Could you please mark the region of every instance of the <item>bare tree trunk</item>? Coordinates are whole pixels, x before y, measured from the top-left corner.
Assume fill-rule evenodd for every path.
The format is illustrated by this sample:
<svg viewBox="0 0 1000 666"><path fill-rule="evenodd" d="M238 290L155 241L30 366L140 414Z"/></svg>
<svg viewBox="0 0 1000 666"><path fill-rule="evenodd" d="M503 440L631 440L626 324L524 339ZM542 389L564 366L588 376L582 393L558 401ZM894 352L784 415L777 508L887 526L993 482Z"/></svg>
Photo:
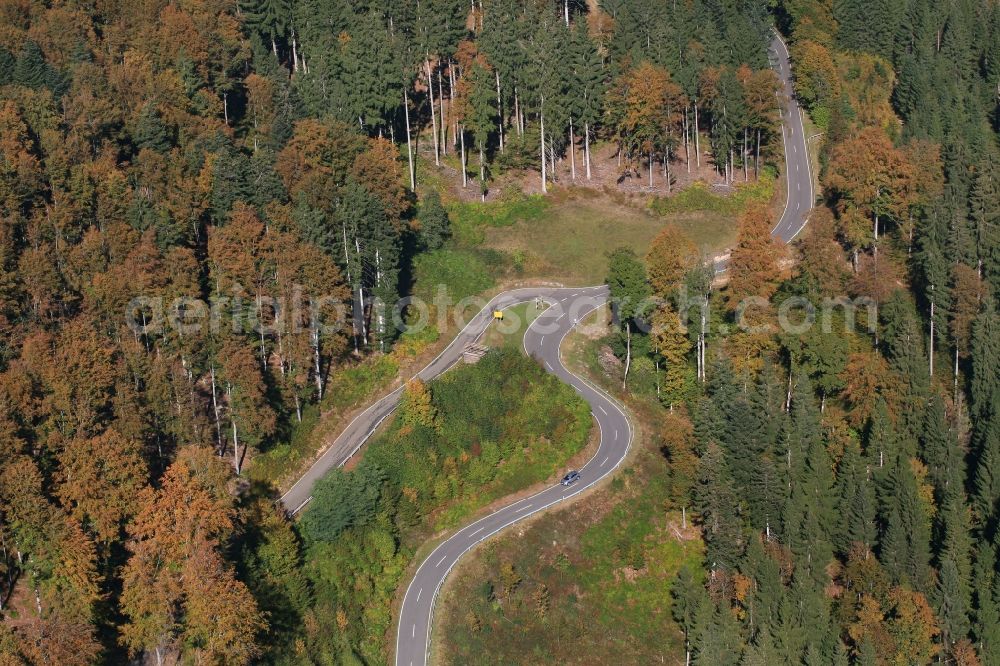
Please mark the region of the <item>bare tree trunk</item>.
<svg viewBox="0 0 1000 666"><path fill-rule="evenodd" d="M234 448L233 457L233 463L236 475L239 476L241 471L240 448L238 438L236 421L232 406L232 385L227 383L227 394L229 398L230 408L230 415L229 413Z"/></svg>
<svg viewBox="0 0 1000 666"><path fill-rule="evenodd" d="M502 105L501 90L499 72L497 69L495 72L496 82L498 110L499 147L502 154L505 150L504 133L504 117Z"/></svg>
<svg viewBox="0 0 1000 666"><path fill-rule="evenodd" d="M571 167L571 178L574 182L576 178L575 153L575 140L572 116L570 117L569 128L569 147Z"/></svg>
<svg viewBox="0 0 1000 666"><path fill-rule="evenodd" d="M293 67L293 72L296 73L298 72L299 68L296 37L294 29L292 29L292 45Z"/></svg>
<svg viewBox="0 0 1000 666"><path fill-rule="evenodd" d="M440 154L437 119L435 108L433 82L429 61L429 59L425 58L425 67L428 86L429 97L432 120L432 131L435 161L436 166L440 166Z"/></svg>
<svg viewBox="0 0 1000 666"><path fill-rule="evenodd" d="M467 185L466 158L464 136L464 126L459 133L461 167L462 177L462 185L464 189Z"/></svg>
<svg viewBox="0 0 1000 666"><path fill-rule="evenodd" d="M259 326L259 333L262 367L266 372L268 365L265 344L263 317L261 298L259 291L256 295L257 314Z"/></svg>
<svg viewBox="0 0 1000 666"><path fill-rule="evenodd" d="M688 107L685 105L684 120L684 143L686 167L688 174L691 170L690 155L689 130L689 122Z"/></svg>
<svg viewBox="0 0 1000 666"><path fill-rule="evenodd" d="M700 144L699 121L698 106L697 99L694 103L694 134L696 158L696 164L700 169L700 159L701 157Z"/></svg>
<svg viewBox="0 0 1000 666"><path fill-rule="evenodd" d="M220 456L224 454L224 445L221 433L221 425L220 412L218 404L214 365L214 363L210 368L210 373L212 393L212 397L213 409L217 433L217 441L219 448L219 454Z"/></svg>
<svg viewBox="0 0 1000 666"><path fill-rule="evenodd" d="M760 131L758 128L757 132L757 136L755 158L755 181L759 179L759 171L760 149Z"/></svg>
<svg viewBox="0 0 1000 666"><path fill-rule="evenodd" d="M626 321L625 323L626 329L626 363L623 375L623 390L626 388L628 372L629 372L631 359L631 344L630 346L631 336L630 331L631 327L630 323Z"/></svg>
<svg viewBox="0 0 1000 666"><path fill-rule="evenodd" d="M546 161L545 150L544 111L540 109L540 142L541 164L541 176L542 192L547 193ZM542 99L542 106L544 103L544 96Z"/></svg>
<svg viewBox="0 0 1000 666"><path fill-rule="evenodd" d="M654 170L653 161L653 153L650 148L648 155L648 176L649 186L652 190L653 184L653 168Z"/></svg>
<svg viewBox="0 0 1000 666"><path fill-rule="evenodd" d="M664 165L666 184L667 193L670 194L671 192L670 166L670 150L671 149L667 148L664 158Z"/></svg>
<svg viewBox="0 0 1000 666"><path fill-rule="evenodd" d="M792 372L790 367L789 369L785 408L786 413L790 411L791 404L792 390Z"/></svg>
<svg viewBox="0 0 1000 666"><path fill-rule="evenodd" d="M458 118L454 112L455 106L456 84L457 78L454 69L454 64L449 58L449 80L450 84L449 99L449 107L452 117L452 141L453 145L457 141L459 132L460 131Z"/></svg>
<svg viewBox="0 0 1000 666"><path fill-rule="evenodd" d="M700 335L701 341L701 361L702 373L701 378L704 383L706 377L706 356L707 340L706 336L707 320L706 313L708 306L708 299L703 297L703 305L701 313L701 331Z"/></svg>
<svg viewBox="0 0 1000 666"><path fill-rule="evenodd" d="M324 390L322 374L320 349L319 338L319 331L314 322L312 326L311 336L314 355L314 367L315 381L317 389L318 399L322 400Z"/></svg>
<svg viewBox="0 0 1000 666"><path fill-rule="evenodd" d="M376 321L378 329L379 339L379 350L384 353L385 349L385 345L386 331L384 315L384 305L376 298L373 306L377 317ZM381 272L380 255L378 248L376 248L375 256L376 266L376 287L381 287L383 284L383 276Z"/></svg>
<svg viewBox="0 0 1000 666"><path fill-rule="evenodd" d="M957 405L959 398L959 387L958 383L959 363L959 352L957 344L956 345L954 357L954 400Z"/></svg>
<svg viewBox="0 0 1000 666"><path fill-rule="evenodd" d="M364 289L362 281L363 273L363 266L359 267L360 272L357 284L357 288L359 299L360 312L357 319L360 323L362 345L367 345L368 339L368 330L365 319L365 310ZM360 247L357 238L355 238L356 253L360 258Z"/></svg>
<svg viewBox="0 0 1000 666"><path fill-rule="evenodd" d="M408 94L404 86L404 114L406 134L409 171L410 187L411 191L415 191L415 172L414 157L412 147L411 131L409 119L408 106Z"/></svg>
<svg viewBox="0 0 1000 666"><path fill-rule="evenodd" d="M587 179L591 181L591 168L590 153L589 130L589 123L585 123L585 152L586 174Z"/></svg>
<svg viewBox="0 0 1000 666"><path fill-rule="evenodd" d="M442 154L447 155L447 127L445 111L445 99L443 91L443 85L441 73L439 69L438 74L438 85L441 123L440 121L441 133L440 139Z"/></svg>
<svg viewBox="0 0 1000 666"><path fill-rule="evenodd" d="M515 126L517 129L519 137L522 133L522 129L520 121L520 110L518 93L516 87L514 89L514 104Z"/></svg>
<svg viewBox="0 0 1000 666"><path fill-rule="evenodd" d="M484 158L484 150L482 144L479 145L479 174L481 193L482 201L485 202L486 196Z"/></svg>
<svg viewBox="0 0 1000 666"><path fill-rule="evenodd" d="M240 477L241 471L240 449L237 434L237 428L235 419L231 417L231 423L234 447L233 458L233 462L236 475Z"/></svg>
<svg viewBox="0 0 1000 666"><path fill-rule="evenodd" d="M744 128L743 135L743 142L742 157L744 176L744 182L748 182L748 163L747 153L748 155L747 146L747 130L748 129Z"/></svg>
<svg viewBox="0 0 1000 666"><path fill-rule="evenodd" d="M347 285L353 285L351 274L351 266L349 258L348 243L346 233L346 223L342 222L343 240L347 281ZM351 321L352 327L352 337L354 344L354 349L355 355L359 353L357 318L355 313L352 313ZM433 104L431 108L433 109Z"/></svg>

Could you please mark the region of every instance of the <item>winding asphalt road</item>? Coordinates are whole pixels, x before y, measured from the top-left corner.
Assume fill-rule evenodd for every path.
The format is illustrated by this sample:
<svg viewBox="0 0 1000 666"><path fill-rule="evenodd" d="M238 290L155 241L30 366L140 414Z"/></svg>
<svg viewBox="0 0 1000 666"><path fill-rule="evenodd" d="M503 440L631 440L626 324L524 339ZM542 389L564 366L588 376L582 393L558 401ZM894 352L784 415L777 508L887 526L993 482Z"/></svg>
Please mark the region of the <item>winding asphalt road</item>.
<svg viewBox="0 0 1000 666"><path fill-rule="evenodd" d="M441 544L421 563L404 596L399 618L395 666L423 666L427 663L434 605L440 586L462 555L480 542L516 522L585 491L616 468L625 457L633 437L632 425L621 407L605 393L566 369L560 358L560 344L579 319L605 303L608 295L606 286L583 288L532 287L499 294L474 316L442 353L416 375L425 381L435 378L459 361L467 344L477 341L492 322L492 311L539 299L550 306L535 319L524 335L524 350L545 365L546 369L573 387L589 404L602 434L597 452L580 470L581 479L571 487L551 486L532 496L517 501L459 530ZM779 100L786 167L787 197L785 210L771 234L787 243L794 239L803 228L815 200L801 112L793 94L788 50L777 33L767 52L780 80ZM362 411L305 474L280 499L288 511L295 514L309 502L314 484L331 469L345 464L398 405L404 387L399 387ZM725 270L726 258L716 261L716 271Z"/></svg>
<svg viewBox="0 0 1000 666"><path fill-rule="evenodd" d="M504 292L491 299L465 326L445 349L415 376L425 381L433 379L460 361L467 345L478 340L493 320L492 312L539 299L555 304L569 314L579 316L580 308L595 307L596 299L603 303L607 293L607 287L573 288L532 287ZM312 498L311 494L315 483L332 469L341 466L356 453L369 437L394 410L398 404L405 386L401 386L373 403L356 417L307 471L280 499L286 510L293 514L301 510ZM570 320L560 320L564 326Z"/></svg>
<svg viewBox="0 0 1000 666"><path fill-rule="evenodd" d="M545 365L546 369L574 388L589 405L600 430L600 444L594 456L579 469L580 479L572 486L553 485L531 496L514 502L464 527L439 545L419 566L403 598L397 634L396 666L422 666L427 664L434 604L441 586L450 571L464 554L477 544L516 522L585 491L614 470L627 454L633 435L631 423L622 408L604 392L569 371L561 362L560 345L565 337L579 320L606 302L608 289L604 286L577 290L569 289L551 291L543 297L552 305L539 315L526 330L523 343L525 352Z"/></svg>
<svg viewBox="0 0 1000 666"><path fill-rule="evenodd" d="M789 52L785 43L776 31L768 50L768 59L779 78L780 88L777 94L778 99L785 160L786 190L786 203L781 216L771 233L784 243L789 243L800 233L807 223L809 214L815 202L815 194L802 112L794 95ZM714 259L714 270L716 274L725 272L728 266L729 253Z"/></svg>
<svg viewBox="0 0 1000 666"><path fill-rule="evenodd" d="M805 226L815 199L811 169L801 110L794 95L788 50L782 38L776 32L768 51L768 58L780 78L781 88L778 94L784 147L787 197L783 213L771 234L786 243L791 242Z"/></svg>

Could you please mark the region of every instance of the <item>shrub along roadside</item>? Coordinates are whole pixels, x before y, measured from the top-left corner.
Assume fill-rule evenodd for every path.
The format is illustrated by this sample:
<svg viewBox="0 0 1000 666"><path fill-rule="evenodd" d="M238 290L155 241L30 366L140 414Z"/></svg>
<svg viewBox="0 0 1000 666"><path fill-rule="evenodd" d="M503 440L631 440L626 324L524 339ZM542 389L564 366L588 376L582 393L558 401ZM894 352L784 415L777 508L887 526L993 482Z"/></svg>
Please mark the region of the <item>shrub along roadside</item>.
<svg viewBox="0 0 1000 666"><path fill-rule="evenodd" d="M314 633L319 643L307 648L333 653L346 663L358 657L369 663L382 663L387 655L384 639L391 624L391 600L416 549L432 529L451 526L499 497L551 476L586 443L591 423L588 406L573 391L514 350L494 350L475 365L461 367L428 385L412 382L389 429L370 444L360 464L352 472L337 471L320 482L300 525L306 542L306 561L316 600L315 617L338 624L341 639L335 631Z"/></svg>

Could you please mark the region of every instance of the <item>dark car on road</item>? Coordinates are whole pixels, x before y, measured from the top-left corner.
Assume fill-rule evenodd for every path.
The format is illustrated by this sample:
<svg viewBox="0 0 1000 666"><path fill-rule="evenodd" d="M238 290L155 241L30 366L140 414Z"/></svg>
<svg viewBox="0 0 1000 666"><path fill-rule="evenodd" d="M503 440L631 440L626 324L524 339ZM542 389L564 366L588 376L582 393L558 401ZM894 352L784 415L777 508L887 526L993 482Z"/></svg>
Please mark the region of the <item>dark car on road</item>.
<svg viewBox="0 0 1000 666"><path fill-rule="evenodd" d="M573 484L579 480L580 476L579 472L575 471L571 471L564 476L561 481L561 485L565 486L569 486Z"/></svg>

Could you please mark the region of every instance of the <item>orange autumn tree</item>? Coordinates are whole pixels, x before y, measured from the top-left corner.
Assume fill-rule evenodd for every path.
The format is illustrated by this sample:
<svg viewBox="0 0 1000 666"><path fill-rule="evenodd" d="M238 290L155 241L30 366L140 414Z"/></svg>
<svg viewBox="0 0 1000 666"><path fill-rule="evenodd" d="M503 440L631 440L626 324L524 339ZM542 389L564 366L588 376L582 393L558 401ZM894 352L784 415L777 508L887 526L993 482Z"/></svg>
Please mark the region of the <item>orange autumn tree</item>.
<svg viewBox="0 0 1000 666"><path fill-rule="evenodd" d="M257 637L268 626L253 597L245 585L234 577L231 568L222 558L223 549L232 535L235 520L233 500L228 488L229 470L210 449L190 447L181 451L177 459L166 471L159 490L148 487L138 495L139 511L128 529L130 558L124 570L121 606L128 620L122 627L122 642L134 654L147 650L162 659L165 653L189 644L207 662L247 664L259 653Z"/></svg>
<svg viewBox="0 0 1000 666"><path fill-rule="evenodd" d="M773 295L777 287L780 274L779 264L781 249L778 243L771 235L771 220L767 210L763 205L750 205L739 221L737 244L732 252L729 264L729 283L727 295L727 301L731 310L735 310L744 299L751 298L768 299Z"/></svg>
<svg viewBox="0 0 1000 666"><path fill-rule="evenodd" d="M58 489L60 499L69 510L71 515L84 523L102 544L107 545L119 539L122 526L135 512L134 498L145 485L148 471L141 455L140 442L122 436L114 427L99 435L89 438L79 438L68 442L59 457L61 483Z"/></svg>
<svg viewBox="0 0 1000 666"><path fill-rule="evenodd" d="M824 184L834 200L840 223L839 233L853 252L856 266L858 254L861 249L877 246L878 239L890 222L897 222L906 218L912 194L912 166L904 154L894 147L886 133L879 128L867 127L852 137L835 146L832 152Z"/></svg>
<svg viewBox="0 0 1000 666"><path fill-rule="evenodd" d="M633 164L645 156L649 172L649 187L653 185L654 157L659 155L668 162L672 150L676 143L685 104L683 90L672 80L668 70L644 61L620 76L610 90L607 99L609 121L621 150ZM669 171L667 181L669 191Z"/></svg>
<svg viewBox="0 0 1000 666"><path fill-rule="evenodd" d="M673 294L684 277L697 263L697 249L688 236L674 225L667 225L651 242L646 258L648 278L655 295L660 298L667 298Z"/></svg>

